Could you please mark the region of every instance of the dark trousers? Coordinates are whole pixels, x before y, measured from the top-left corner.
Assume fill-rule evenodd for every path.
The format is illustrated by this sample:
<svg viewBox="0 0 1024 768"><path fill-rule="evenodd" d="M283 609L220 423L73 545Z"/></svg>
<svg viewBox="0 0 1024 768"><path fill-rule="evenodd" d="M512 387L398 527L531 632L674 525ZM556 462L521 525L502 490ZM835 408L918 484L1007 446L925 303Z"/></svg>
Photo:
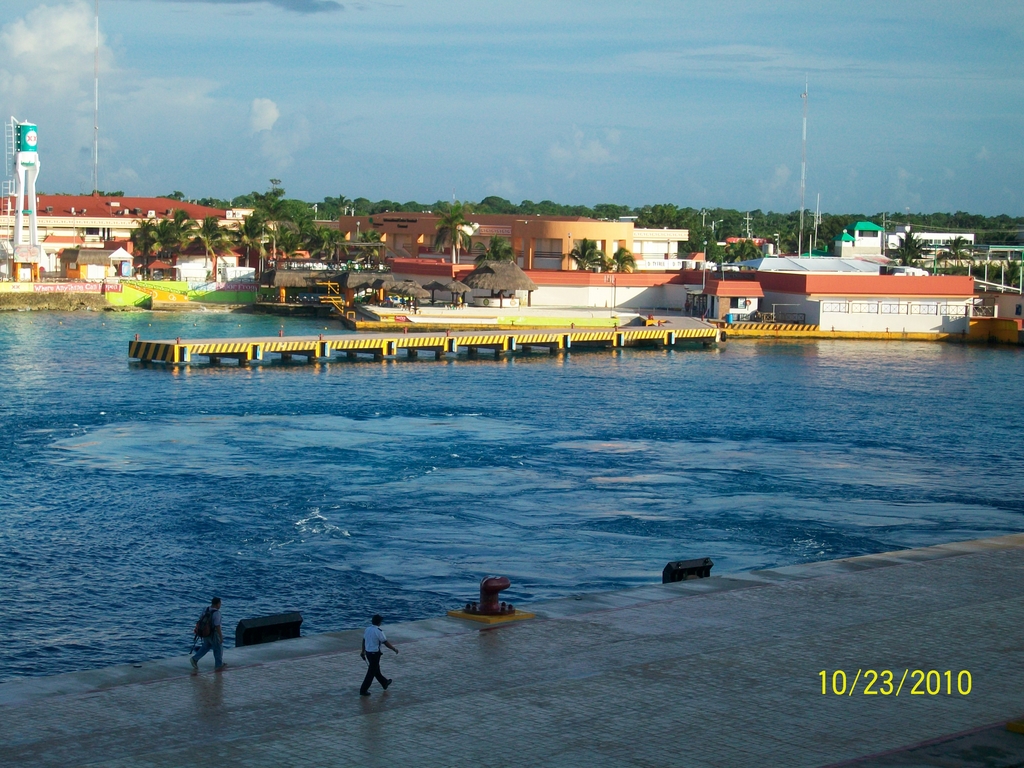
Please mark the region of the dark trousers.
<svg viewBox="0 0 1024 768"><path fill-rule="evenodd" d="M382 652L367 652L366 657L368 664L368 668L364 679L360 689L362 693L368 692L374 678L378 681L383 688L387 688L388 681L382 674L380 670L380 663Z"/></svg>

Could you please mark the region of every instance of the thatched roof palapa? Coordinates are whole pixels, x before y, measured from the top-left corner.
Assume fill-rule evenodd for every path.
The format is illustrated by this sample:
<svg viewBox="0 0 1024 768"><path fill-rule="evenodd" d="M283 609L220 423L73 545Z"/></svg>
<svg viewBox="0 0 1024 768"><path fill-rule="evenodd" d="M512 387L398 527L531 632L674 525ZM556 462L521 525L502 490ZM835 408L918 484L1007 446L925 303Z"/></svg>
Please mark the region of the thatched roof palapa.
<svg viewBox="0 0 1024 768"><path fill-rule="evenodd" d="M377 276L377 273L371 273L352 271L347 271L338 274L330 278L330 282L334 282L338 284L340 288L358 291L370 287Z"/></svg>
<svg viewBox="0 0 1024 768"><path fill-rule="evenodd" d="M272 269L263 273L259 283L264 286L275 287L295 288L308 287L327 278L328 273L314 270L292 270Z"/></svg>
<svg viewBox="0 0 1024 768"><path fill-rule="evenodd" d="M459 293L459 294L468 292L473 289L465 283L456 279L454 279L443 284L443 289L452 293Z"/></svg>
<svg viewBox="0 0 1024 768"><path fill-rule="evenodd" d="M390 273L385 273L385 274L373 280L372 284L371 284L374 289L381 290L379 289L389 290L395 286L398 283Z"/></svg>
<svg viewBox="0 0 1024 768"><path fill-rule="evenodd" d="M417 299L422 299L430 297L430 293L414 281L406 280L396 285L390 292Z"/></svg>
<svg viewBox="0 0 1024 768"><path fill-rule="evenodd" d="M509 261L483 261L470 274L465 277L463 283L471 289L486 290L496 293L537 290L538 287L518 265Z"/></svg>

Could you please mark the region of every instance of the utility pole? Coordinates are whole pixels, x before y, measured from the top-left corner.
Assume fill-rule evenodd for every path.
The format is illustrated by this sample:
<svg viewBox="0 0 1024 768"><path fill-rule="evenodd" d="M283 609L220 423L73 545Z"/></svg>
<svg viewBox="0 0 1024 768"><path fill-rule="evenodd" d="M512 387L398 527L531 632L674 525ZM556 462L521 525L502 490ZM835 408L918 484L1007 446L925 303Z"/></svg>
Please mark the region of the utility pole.
<svg viewBox="0 0 1024 768"><path fill-rule="evenodd" d="M706 209L702 208L700 212L700 214L702 218L702 229L706 228L705 220L708 213Z"/></svg>
<svg viewBox="0 0 1024 768"><path fill-rule="evenodd" d="M805 89L801 96L803 103L802 153L800 192L800 213L798 247L797 257L802 256L803 246L804 216L805 204L806 168L807 113L808 82L805 76Z"/></svg>
<svg viewBox="0 0 1024 768"><path fill-rule="evenodd" d="M95 42L94 65L94 140L93 163L93 191L99 190L98 177L98 75L99 53L99 0L95 0Z"/></svg>
<svg viewBox="0 0 1024 768"><path fill-rule="evenodd" d="M748 240L752 239L751 226L751 216L749 211L745 214L746 237Z"/></svg>

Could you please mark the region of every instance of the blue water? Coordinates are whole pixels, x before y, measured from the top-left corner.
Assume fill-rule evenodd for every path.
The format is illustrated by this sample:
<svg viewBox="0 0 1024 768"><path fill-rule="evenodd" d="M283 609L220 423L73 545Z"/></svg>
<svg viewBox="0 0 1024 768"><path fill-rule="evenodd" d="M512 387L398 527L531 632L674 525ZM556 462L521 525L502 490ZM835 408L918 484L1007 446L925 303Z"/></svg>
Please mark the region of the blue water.
<svg viewBox="0 0 1024 768"><path fill-rule="evenodd" d="M917 343L829 342L731 342L721 350L595 352L496 360L400 361L168 369L127 363L128 339L277 334L279 319L236 314L82 313L0 314L0 638L0 679L61 672L185 653L196 614L213 593L223 597L229 634L240 617L301 609L306 634L360 626L375 611L391 622L434 616L471 598L481 575L508 574L515 602L656 582L668 560L710 555L717 573L798 563L1024 530L1023 349ZM287 334L322 332L324 322L288 320Z"/></svg>

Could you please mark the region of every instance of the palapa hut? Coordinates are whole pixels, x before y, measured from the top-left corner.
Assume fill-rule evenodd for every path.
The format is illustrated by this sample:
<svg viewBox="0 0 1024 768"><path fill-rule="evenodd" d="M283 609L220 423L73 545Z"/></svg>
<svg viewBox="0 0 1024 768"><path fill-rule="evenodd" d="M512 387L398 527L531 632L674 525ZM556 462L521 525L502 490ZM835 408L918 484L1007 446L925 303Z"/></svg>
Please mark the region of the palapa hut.
<svg viewBox="0 0 1024 768"><path fill-rule="evenodd" d="M382 304L385 299L385 294L393 289L397 284L397 282L391 273L385 273L376 277L369 286L377 292L377 301Z"/></svg>
<svg viewBox="0 0 1024 768"><path fill-rule="evenodd" d="M264 288L277 289L270 292L271 297L276 293L277 302L284 304L288 302L289 297L293 298L298 294L316 292L316 282L325 280L328 273L320 270L276 269L272 269L264 272L260 277L260 286Z"/></svg>
<svg viewBox="0 0 1024 768"><path fill-rule="evenodd" d="M373 273L350 271L335 274L330 281L336 283L341 290L346 290L359 291L371 287L376 275Z"/></svg>
<svg viewBox="0 0 1024 768"><path fill-rule="evenodd" d="M518 265L510 261L484 261L463 279L463 284L474 290L489 290L492 298L503 298L507 294L513 294L517 291L528 291L528 305L532 304L532 292L539 288Z"/></svg>
<svg viewBox="0 0 1024 768"><path fill-rule="evenodd" d="M397 284L391 291L396 294L409 297L417 300L426 298L431 295L426 289L414 281L410 280L406 280Z"/></svg>
<svg viewBox="0 0 1024 768"><path fill-rule="evenodd" d="M423 288L431 292L431 302L435 301L434 293L437 291L451 292L454 303L456 295L464 294L472 290L468 285L458 280L453 279L447 281L437 280L424 285Z"/></svg>
<svg viewBox="0 0 1024 768"><path fill-rule="evenodd" d="M374 279L371 284L372 288L379 291L388 291L395 287L398 283L391 273L386 273Z"/></svg>
<svg viewBox="0 0 1024 768"><path fill-rule="evenodd" d="M325 273L321 271L289 269L271 269L263 272L260 278L260 286L278 288L282 287L289 288L308 287L314 277L322 278Z"/></svg>

